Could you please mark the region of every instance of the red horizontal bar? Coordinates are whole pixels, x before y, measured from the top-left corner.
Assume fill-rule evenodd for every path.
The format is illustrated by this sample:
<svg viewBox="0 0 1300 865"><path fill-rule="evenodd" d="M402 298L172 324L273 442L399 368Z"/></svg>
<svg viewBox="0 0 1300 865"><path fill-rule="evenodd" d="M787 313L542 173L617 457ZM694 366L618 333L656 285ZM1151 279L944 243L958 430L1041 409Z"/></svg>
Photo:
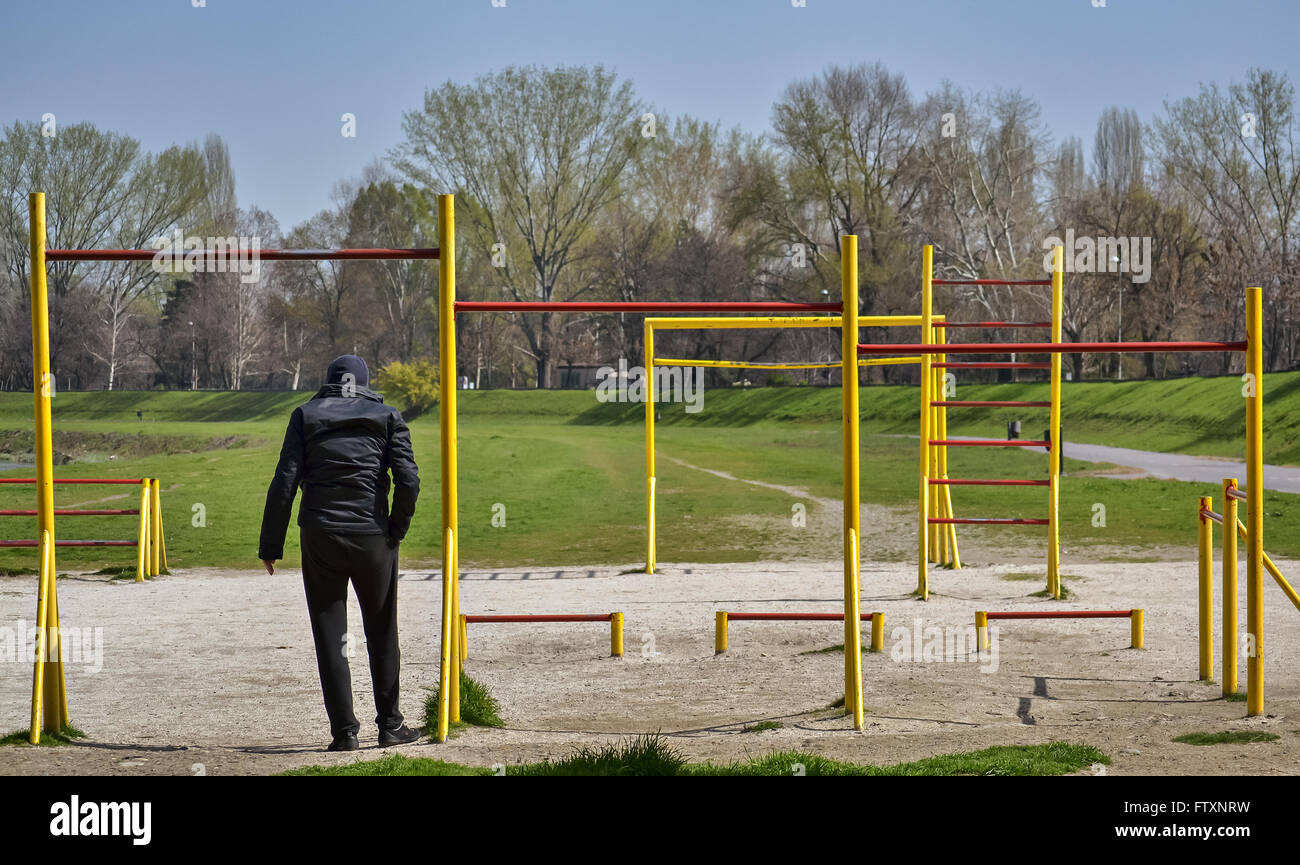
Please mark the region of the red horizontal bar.
<svg viewBox="0 0 1300 865"><path fill-rule="evenodd" d="M102 546L137 546L137 541L131 540L55 540L55 546L79 547ZM7 547L38 547L38 540L0 540L0 548Z"/></svg>
<svg viewBox="0 0 1300 865"><path fill-rule="evenodd" d="M1181 341L1159 341L1155 342L1085 342L1063 343L977 343L953 344L858 344L858 354L1009 354L1014 353L1037 354L1137 353L1154 352L1218 352L1246 351L1247 342Z"/></svg>
<svg viewBox="0 0 1300 865"><path fill-rule="evenodd" d="M612 620L612 614L516 614L512 615L469 615L465 617L467 623L532 623L555 622L584 622L607 621Z"/></svg>
<svg viewBox="0 0 1300 865"><path fill-rule="evenodd" d="M1132 610L1086 610L1082 611L1046 611L1042 612L1032 611L997 612L986 612L987 619L1027 619L1050 618L1131 618Z"/></svg>
<svg viewBox="0 0 1300 865"><path fill-rule="evenodd" d="M1045 480L1019 479L945 479L929 478L928 483L932 485L977 485L1000 486L1049 486L1051 481Z"/></svg>
<svg viewBox="0 0 1300 865"><path fill-rule="evenodd" d="M1051 407L1051 401L1007 401L987 400L983 401L977 400L950 400L944 401L931 401L931 406L942 407Z"/></svg>
<svg viewBox="0 0 1300 865"><path fill-rule="evenodd" d="M275 249L243 250L237 249L204 250L97 249L72 250L48 249L44 252L48 261L144 261L165 260L225 261L246 259L259 261L324 260L407 260L439 258L440 252L437 248L392 249L386 248L279 250Z"/></svg>
<svg viewBox="0 0 1300 865"><path fill-rule="evenodd" d="M995 525L1050 525L1049 520L1045 519L1010 518L930 518L926 521L930 524L972 524Z"/></svg>
<svg viewBox="0 0 1300 865"><path fill-rule="evenodd" d="M928 444L932 446L975 446L998 447L1050 447L1050 442L1036 440L966 439L950 440L944 439L942 440L929 440Z"/></svg>
<svg viewBox="0 0 1300 865"><path fill-rule="evenodd" d="M1209 509L1201 508L1200 515L1222 525L1224 521L1223 516Z"/></svg>
<svg viewBox="0 0 1300 865"><path fill-rule="evenodd" d="M788 612L762 613L726 612L729 621L843 621L844 613L824 613L816 612L808 613ZM859 615L863 619L870 619L875 613L864 612Z"/></svg>
<svg viewBox="0 0 1300 865"><path fill-rule="evenodd" d="M935 362L930 365L934 368L996 369L1050 369L1050 362Z"/></svg>
<svg viewBox="0 0 1300 865"><path fill-rule="evenodd" d="M807 303L785 302L583 302L457 301L454 306L455 312L481 312L500 311L523 312L689 313L722 312L771 313L802 312L842 312L842 304L837 302L813 302Z"/></svg>
<svg viewBox="0 0 1300 865"><path fill-rule="evenodd" d="M92 516L123 515L139 515L139 509L55 509L52 513L56 516ZM36 516L40 513L35 510L0 510L0 516Z"/></svg>
<svg viewBox="0 0 1300 865"><path fill-rule="evenodd" d="M1051 286L1051 280L1010 280L988 279L955 280L941 279L931 279L931 285L1004 285L1009 286L1026 285Z"/></svg>
<svg viewBox="0 0 1300 865"><path fill-rule="evenodd" d="M108 479L78 478L76 479L52 479L52 484L88 484L92 485L125 484L140 484L144 480L139 478L131 479ZM30 478L0 478L0 484L36 484L38 479Z"/></svg>
<svg viewBox="0 0 1300 865"><path fill-rule="evenodd" d="M942 321L940 322L932 322L932 327L939 328L1052 328L1052 322L1027 322L993 321L960 322Z"/></svg>
<svg viewBox="0 0 1300 865"><path fill-rule="evenodd" d="M1229 498L1241 501L1247 501L1248 497L1245 491L1235 488L1227 488L1225 491L1225 495Z"/></svg>

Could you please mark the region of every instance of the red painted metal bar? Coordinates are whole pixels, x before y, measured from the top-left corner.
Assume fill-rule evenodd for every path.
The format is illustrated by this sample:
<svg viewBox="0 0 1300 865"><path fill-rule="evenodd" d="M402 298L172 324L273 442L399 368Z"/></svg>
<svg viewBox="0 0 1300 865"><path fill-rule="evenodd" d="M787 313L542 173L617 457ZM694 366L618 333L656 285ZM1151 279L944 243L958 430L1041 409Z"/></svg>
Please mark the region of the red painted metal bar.
<svg viewBox="0 0 1300 865"><path fill-rule="evenodd" d="M139 515L139 509L55 509L53 513L57 516L100 516ZM0 516L37 516L39 511L33 510L0 510Z"/></svg>
<svg viewBox="0 0 1300 865"><path fill-rule="evenodd" d="M930 365L934 368L992 369L1050 369L1050 362L935 362Z"/></svg>
<svg viewBox="0 0 1300 865"><path fill-rule="evenodd" d="M844 613L789 613L785 612L773 613L737 613L727 612L728 621L761 621L765 620L780 621L843 621ZM862 616L869 619L869 614Z"/></svg>
<svg viewBox="0 0 1300 865"><path fill-rule="evenodd" d="M858 354L1010 354L1014 353L1037 354L1143 353L1150 352L1245 352L1247 342L1183 341L1158 341L1154 342L1085 342L1063 343L978 343L956 344L858 344Z"/></svg>
<svg viewBox="0 0 1300 865"><path fill-rule="evenodd" d="M392 249L388 248L326 249L281 250L275 249L248 250L222 248L207 250L95 249L74 250L60 249L46 249L45 254L47 261L152 261L156 259L171 260L219 261L240 260L246 257L262 261L371 260L410 260L439 258L440 252L437 248Z"/></svg>
<svg viewBox="0 0 1300 865"><path fill-rule="evenodd" d="M1200 512L1201 516L1212 520L1221 525L1223 524L1223 516L1209 509L1202 508Z"/></svg>
<svg viewBox="0 0 1300 865"><path fill-rule="evenodd" d="M1038 440L964 439L941 439L927 441L932 446L968 446L991 447L1049 447L1051 442Z"/></svg>
<svg viewBox="0 0 1300 865"><path fill-rule="evenodd" d="M1052 322L977 321L973 322L953 322L941 321L932 323L932 327L939 328L1052 328Z"/></svg>
<svg viewBox="0 0 1300 865"><path fill-rule="evenodd" d="M1248 497L1246 491L1235 488L1229 488L1225 490L1225 495L1229 498L1242 501L1247 501Z"/></svg>
<svg viewBox="0 0 1300 865"><path fill-rule="evenodd" d="M72 547L126 546L137 546L137 541L133 540L55 540L55 546ZM35 540L0 540L0 548L11 547L37 547L39 542Z"/></svg>
<svg viewBox="0 0 1300 865"><path fill-rule="evenodd" d="M481 615L465 615L466 623L530 623L553 622L606 622L611 620L613 614L545 614Z"/></svg>
<svg viewBox="0 0 1300 865"><path fill-rule="evenodd" d="M1011 486L1049 486L1051 481L1045 480L1019 479L948 479L931 478L927 481L931 485L949 486L954 485Z"/></svg>
<svg viewBox="0 0 1300 865"><path fill-rule="evenodd" d="M1051 286L1051 280L1012 280L990 279L954 280L942 279L931 279L931 285L972 285L1029 286L1033 285L1042 286Z"/></svg>
<svg viewBox="0 0 1300 865"><path fill-rule="evenodd" d="M1014 518L928 518L928 524L970 524L993 525L1048 525L1050 521L1046 519Z"/></svg>
<svg viewBox="0 0 1300 865"><path fill-rule="evenodd" d="M1009 401L987 400L942 400L938 401L931 401L931 405L937 407L1051 407L1051 401Z"/></svg>
<svg viewBox="0 0 1300 865"><path fill-rule="evenodd" d="M581 302L457 301L454 306L454 312L487 312L498 311L521 312L582 312L629 313L724 313L733 312L756 313L820 312L842 312L842 304L837 302L811 302L807 303L785 302Z"/></svg>
<svg viewBox="0 0 1300 865"><path fill-rule="evenodd" d="M1069 611L1046 611L1042 612L1032 611L992 612L986 613L988 619L1028 619L1051 618L1131 618L1133 610L1071 610Z"/></svg>
<svg viewBox="0 0 1300 865"><path fill-rule="evenodd" d="M79 478L75 479L53 479L52 484L83 484L94 485L127 484L139 485L143 479L106 479ZM33 478L0 478L0 484L34 484L38 481Z"/></svg>

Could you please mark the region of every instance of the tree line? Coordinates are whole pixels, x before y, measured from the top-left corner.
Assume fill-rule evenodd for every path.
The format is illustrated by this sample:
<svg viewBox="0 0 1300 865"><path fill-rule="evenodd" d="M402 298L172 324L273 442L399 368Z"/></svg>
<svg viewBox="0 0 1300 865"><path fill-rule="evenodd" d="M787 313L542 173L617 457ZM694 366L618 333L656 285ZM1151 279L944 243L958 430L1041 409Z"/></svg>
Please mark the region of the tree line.
<svg viewBox="0 0 1300 865"><path fill-rule="evenodd" d="M196 237L255 237L263 248L414 247L437 246L436 194L456 193L460 299L569 300L838 300L840 235L858 235L862 315L918 313L921 245L934 245L936 277L1042 279L1049 243L1067 240L1064 323L1066 340L1241 339L1244 286L1263 285L1266 307L1265 361L1269 369L1295 368L1300 347L1296 242L1300 233L1300 161L1294 87L1285 75L1257 68L1235 83L1202 85L1147 119L1119 105L1100 115L1087 160L1080 139L1053 140L1036 101L1016 89L978 94L947 82L929 94L914 94L903 77L878 64L830 68L789 84L773 105L769 129L751 132L663 112L641 100L632 83L601 67L513 68L433 88L403 119L404 140L355 177L334 184L328 208L286 231L266 210L240 203L228 148L219 136L152 154L127 135L81 123L58 128L16 121L0 138L0 389L31 387L27 192L46 191L51 248L143 247L176 231ZM346 351L364 355L374 368L437 358L437 262L264 262L256 280L233 273L167 271L139 263L56 262L49 265L53 365L59 388L296 389L316 386L329 358ZM460 373L477 387L553 387L577 380L573 372L642 358L639 315L471 314L458 318ZM665 332L658 347L662 356L750 361L837 361L840 341L820 330ZM1238 372L1233 355L1069 356L1066 368L1075 380ZM1050 313L1049 292L1033 287L936 288L936 310L957 318L1040 320ZM709 370L710 382L830 383L837 373ZM914 367L872 367L865 380L912 381ZM913 341L915 329L864 329L866 341ZM1005 330L980 334L981 341L1014 338Z"/></svg>

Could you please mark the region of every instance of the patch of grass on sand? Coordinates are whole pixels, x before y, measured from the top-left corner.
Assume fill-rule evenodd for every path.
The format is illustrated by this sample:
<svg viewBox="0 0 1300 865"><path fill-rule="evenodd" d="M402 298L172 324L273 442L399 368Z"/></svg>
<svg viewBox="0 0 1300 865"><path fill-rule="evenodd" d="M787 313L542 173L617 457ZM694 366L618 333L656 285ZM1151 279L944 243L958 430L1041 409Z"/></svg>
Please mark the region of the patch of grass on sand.
<svg viewBox="0 0 1300 865"><path fill-rule="evenodd" d="M769 720L763 720L742 728L741 732L746 733L756 733L771 730L781 729L785 726L782 722Z"/></svg>
<svg viewBox="0 0 1300 865"><path fill-rule="evenodd" d="M39 745L34 747L57 747L70 744L75 740L85 738L85 733L76 727L66 724L60 731L42 731ZM19 730L0 738L0 746L15 745L30 745L29 738L29 730Z"/></svg>
<svg viewBox="0 0 1300 865"><path fill-rule="evenodd" d="M460 696L461 720L450 725L450 729L458 731L470 726L478 726L500 728L506 726L500 716L500 706L496 699L483 684L471 677L462 670L460 676ZM428 736L432 738L436 736L439 713L439 692L433 688L426 699L425 706L425 720L421 729Z"/></svg>

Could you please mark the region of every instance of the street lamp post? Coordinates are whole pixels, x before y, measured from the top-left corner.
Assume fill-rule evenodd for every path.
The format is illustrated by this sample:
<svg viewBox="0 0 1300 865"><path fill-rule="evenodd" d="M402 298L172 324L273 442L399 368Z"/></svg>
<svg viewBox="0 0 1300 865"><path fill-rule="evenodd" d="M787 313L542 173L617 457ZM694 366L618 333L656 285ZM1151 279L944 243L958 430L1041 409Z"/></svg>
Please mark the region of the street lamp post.
<svg viewBox="0 0 1300 865"><path fill-rule="evenodd" d="M191 391L197 390L197 369L196 346L195 334L193 321L188 322L191 329L191 354L192 362Z"/></svg>

